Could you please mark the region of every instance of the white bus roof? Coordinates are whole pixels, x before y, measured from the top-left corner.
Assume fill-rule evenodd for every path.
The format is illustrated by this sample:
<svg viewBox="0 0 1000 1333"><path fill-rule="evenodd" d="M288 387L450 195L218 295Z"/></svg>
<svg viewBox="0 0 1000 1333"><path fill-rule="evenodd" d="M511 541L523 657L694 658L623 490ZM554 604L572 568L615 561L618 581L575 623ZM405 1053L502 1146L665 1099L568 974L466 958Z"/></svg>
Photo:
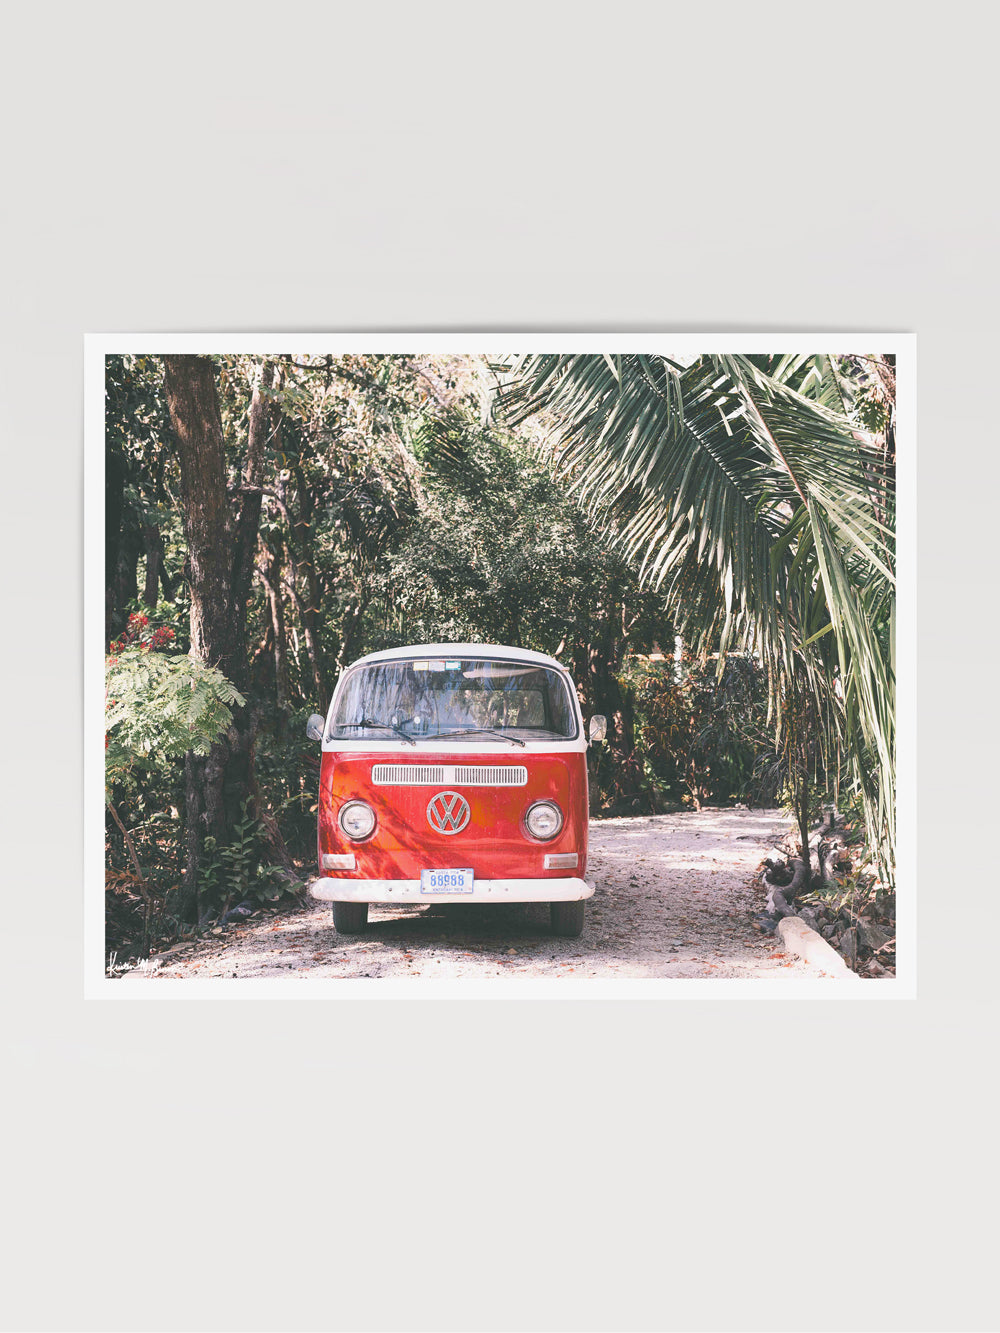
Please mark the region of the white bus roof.
<svg viewBox="0 0 1000 1333"><path fill-rule="evenodd" d="M496 659L514 659L524 662L533 662L557 668L565 672L568 668L553 657L526 649L494 644L438 644L409 645L371 653L355 661L352 665L417 657L453 658L458 657L482 657Z"/></svg>

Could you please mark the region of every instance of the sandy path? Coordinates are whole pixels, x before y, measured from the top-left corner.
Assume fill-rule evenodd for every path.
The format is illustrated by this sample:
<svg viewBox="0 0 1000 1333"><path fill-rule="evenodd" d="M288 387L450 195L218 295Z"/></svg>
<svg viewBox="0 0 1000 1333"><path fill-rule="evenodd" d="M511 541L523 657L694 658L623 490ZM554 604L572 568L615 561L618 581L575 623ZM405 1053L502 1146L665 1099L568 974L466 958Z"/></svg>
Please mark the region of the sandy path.
<svg viewBox="0 0 1000 1333"><path fill-rule="evenodd" d="M550 935L547 905L474 905L454 902L395 908L370 907L368 933L359 937L340 937L333 929L330 906L310 899L304 911L250 920L164 957L158 970L126 973L129 978L288 977L552 977L694 978L819 977L817 970L782 951L780 942L753 929L751 922L761 903L752 886L753 871L789 825L780 811L708 810L696 813L592 821L587 879L596 883L582 938L562 939Z"/></svg>

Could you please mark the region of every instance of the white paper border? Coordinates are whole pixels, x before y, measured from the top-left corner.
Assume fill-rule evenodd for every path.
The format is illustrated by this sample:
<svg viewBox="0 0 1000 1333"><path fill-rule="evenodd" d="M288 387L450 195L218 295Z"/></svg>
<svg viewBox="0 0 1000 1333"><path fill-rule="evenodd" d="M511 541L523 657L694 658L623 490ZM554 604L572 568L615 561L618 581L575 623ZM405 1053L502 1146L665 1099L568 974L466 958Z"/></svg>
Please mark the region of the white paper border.
<svg viewBox="0 0 1000 1333"><path fill-rule="evenodd" d="M85 338L84 616L84 997L120 1001L177 999L352 1000L635 1000L668 999L780 1000L809 999L878 1002L917 998L916 912L916 339L908 333L821 333L609 334L473 332L429 333L388 332L348 334L94 334ZM104 710L103 706L104 612L104 358L112 354L212 353L341 355L351 353L632 352L675 354L712 352L857 354L863 348L897 357L897 970L895 978L800 981L701 979L497 979L465 980L346 978L205 979L110 979L104 975Z"/></svg>

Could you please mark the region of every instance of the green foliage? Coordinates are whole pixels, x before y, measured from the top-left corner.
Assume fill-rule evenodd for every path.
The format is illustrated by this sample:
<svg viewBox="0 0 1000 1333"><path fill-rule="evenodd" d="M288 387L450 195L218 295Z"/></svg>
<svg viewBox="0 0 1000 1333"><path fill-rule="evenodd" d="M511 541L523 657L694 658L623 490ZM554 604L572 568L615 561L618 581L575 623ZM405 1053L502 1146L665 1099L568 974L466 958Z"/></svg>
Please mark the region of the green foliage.
<svg viewBox="0 0 1000 1333"><path fill-rule="evenodd" d="M279 359L277 384L268 394L281 410L280 425L267 439L264 493L259 526L261 586L265 579L283 607L290 642L279 642L280 668L274 659L272 611L268 599L256 595L247 611L250 637L271 647L255 661L256 686L267 696L280 695L283 704L305 699L324 709L329 699L318 697L317 676L328 694L336 668L357 655L373 593L372 573L377 562L398 543L416 514L417 467L402 438L420 414L417 372L406 357L358 356L323 358L293 356ZM232 486L239 486L246 442L246 407L259 365L258 357L220 357L220 397Z"/></svg>
<svg viewBox="0 0 1000 1333"><path fill-rule="evenodd" d="M884 432L889 421L889 408L878 388L873 384L868 384L854 398L854 417L863 428L872 433Z"/></svg>
<svg viewBox="0 0 1000 1333"><path fill-rule="evenodd" d="M505 371L477 356L282 356L266 395L281 411L265 442L256 568L247 614L249 672L245 698L214 670L166 648L187 646L186 556L179 479L156 357L109 357L107 375L109 474L117 488L117 568L108 571L113 630L148 611L173 638L151 645L152 630L112 651L107 670L108 790L127 791L129 826L149 885L170 890L184 869L182 754L207 752L245 701L259 720L255 754L259 813L276 821L293 857L315 857L316 749L302 737L305 715L326 708L339 669L367 650L420 640L503 641L556 654L571 667L587 711L608 713L610 743L592 754L594 788L606 806L763 797L815 803L827 789L855 795L889 865L893 817L892 478L886 455L854 434L888 432L892 402L870 361L816 356L702 357L682 363L639 356L526 357L502 392L503 415L491 420L485 388ZM199 888L203 904L269 900L274 890L261 828L246 807L227 847L206 847ZM243 504L249 406L261 358L235 355L215 357L232 506ZM162 538L163 600L153 612L138 601L150 530ZM640 656L674 641L675 625L705 664L642 663ZM123 848L109 823L113 860Z"/></svg>
<svg viewBox="0 0 1000 1333"><path fill-rule="evenodd" d="M256 744L256 770L261 806L269 811L278 824L291 856L301 860L312 861L316 849L317 793L319 770L315 742L306 739L305 728L308 717L315 710L311 707L297 709L286 717L271 712L263 718Z"/></svg>
<svg viewBox="0 0 1000 1333"><path fill-rule="evenodd" d="M412 442L422 466L422 500L418 516L400 546L379 565L376 584L392 608L383 642L447 641L502 642L577 658L616 616L619 626L628 604L628 631L612 626L622 642L629 633L637 644L661 626L659 597L640 591L633 569L601 539L563 487L553 484L549 470L534 448L503 431L484 428L469 409L424 422Z"/></svg>
<svg viewBox="0 0 1000 1333"><path fill-rule="evenodd" d="M885 451L857 438L830 358L705 355L680 364L663 356L528 355L518 362L500 400L508 423L549 414L551 455L595 516L614 534L628 556L641 560L645 579L664 590L668 610L697 651L725 653L732 644L758 653L768 675L778 734L790 719L808 718L828 756L840 745L866 801L868 821L885 875L893 875L895 682L892 640L894 605L894 482Z"/></svg>
<svg viewBox="0 0 1000 1333"><path fill-rule="evenodd" d="M731 655L724 663L721 677L714 661L700 662L685 652L679 664L671 658L660 661L638 658L629 659L621 678L634 700L637 745L658 788L671 799L699 804L749 798L756 749L752 737L753 719L766 715L766 683L760 668L749 655Z"/></svg>
<svg viewBox="0 0 1000 1333"><path fill-rule="evenodd" d="M198 882L199 904L207 905L217 905L220 897L220 886L222 875L222 863L217 851L216 839L209 835L203 840L203 855L198 872Z"/></svg>
<svg viewBox="0 0 1000 1333"><path fill-rule="evenodd" d="M219 854L223 864L226 884L232 893L237 894L247 885L256 857L257 846L261 840L261 825L249 812L249 800L241 805L241 818L233 826L233 838L229 845L221 849Z"/></svg>
<svg viewBox="0 0 1000 1333"><path fill-rule="evenodd" d="M251 801L242 803L240 819L233 826L233 837L227 846L219 847L213 837L209 836L204 839L204 856L199 873L199 901L203 919L217 909L221 913L234 903L245 900L258 904L277 903L285 893L292 895L301 885L279 882L274 868L267 864L263 825L251 812Z"/></svg>
<svg viewBox="0 0 1000 1333"><path fill-rule="evenodd" d="M821 908L830 919L839 917L847 924L855 926L865 918L880 918L894 911L894 896L884 883L870 873L856 871L850 874L846 874L835 883L823 883L799 895L797 902L809 906Z"/></svg>
<svg viewBox="0 0 1000 1333"><path fill-rule="evenodd" d="M243 706L246 700L219 671L189 656L152 652L141 646L131 646L107 658L105 679L106 691L106 780L108 787L129 778L135 765L149 767L183 755L188 749L203 755L232 722L231 706Z"/></svg>
<svg viewBox="0 0 1000 1333"><path fill-rule="evenodd" d="M162 551L161 581L168 601L184 596L181 574L184 556L179 497L179 469L171 447L168 417L162 391L162 368L157 358L145 356L108 356L105 363L106 515L107 588L110 593L108 637L123 627L128 609L138 610L137 572L146 564L146 554L151 538ZM186 624L176 642L186 647Z"/></svg>

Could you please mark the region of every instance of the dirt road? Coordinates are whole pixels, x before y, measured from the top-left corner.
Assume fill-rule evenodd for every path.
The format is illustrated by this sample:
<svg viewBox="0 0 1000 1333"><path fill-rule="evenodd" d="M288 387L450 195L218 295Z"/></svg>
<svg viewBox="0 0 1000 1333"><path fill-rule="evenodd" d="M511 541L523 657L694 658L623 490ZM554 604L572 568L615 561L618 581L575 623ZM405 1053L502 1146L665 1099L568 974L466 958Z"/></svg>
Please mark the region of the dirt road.
<svg viewBox="0 0 1000 1333"><path fill-rule="evenodd" d="M532 977L706 978L818 978L818 971L784 951L774 936L759 934L750 923L761 905L752 888L753 873L764 855L788 828L788 819L778 811L706 810L696 813L592 821L587 879L596 884L582 938L564 939L551 936L547 905L481 906L454 902L395 908L371 906L367 934L343 938L333 930L330 905L309 899L305 911L255 918L164 956L156 969L126 973L128 978L391 977L455 978Z"/></svg>

